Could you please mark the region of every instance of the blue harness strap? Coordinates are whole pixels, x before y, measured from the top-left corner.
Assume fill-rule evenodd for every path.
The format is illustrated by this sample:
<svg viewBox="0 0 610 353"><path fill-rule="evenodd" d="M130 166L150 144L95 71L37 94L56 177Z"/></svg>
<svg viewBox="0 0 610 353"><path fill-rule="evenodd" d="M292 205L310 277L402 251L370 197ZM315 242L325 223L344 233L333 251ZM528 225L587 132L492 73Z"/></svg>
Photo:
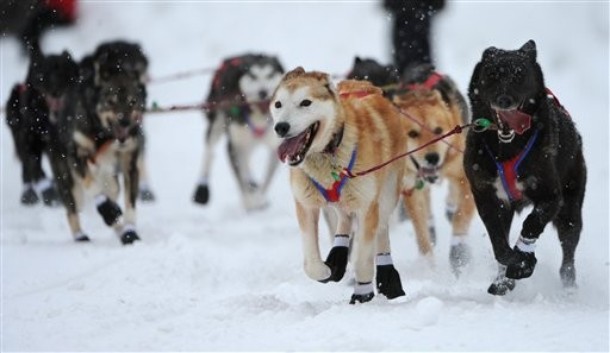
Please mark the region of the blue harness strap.
<svg viewBox="0 0 610 353"><path fill-rule="evenodd" d="M345 173L341 173L340 178L333 183L328 189L323 186L313 178L309 177L312 182L328 203L329 202L338 202L340 199L342 189L346 183L349 178ZM357 154L357 150L355 148L351 154L351 158L347 168L347 172L351 171L355 163L356 158Z"/></svg>
<svg viewBox="0 0 610 353"><path fill-rule="evenodd" d="M530 152L538 137L539 131L537 129L529 140L524 149L516 156L509 160L501 162L497 161L487 144L485 146L488 152L494 161L495 164L504 189L510 200L512 202L521 200L522 196L521 192L517 187L517 180L519 176L518 170L521 163Z"/></svg>

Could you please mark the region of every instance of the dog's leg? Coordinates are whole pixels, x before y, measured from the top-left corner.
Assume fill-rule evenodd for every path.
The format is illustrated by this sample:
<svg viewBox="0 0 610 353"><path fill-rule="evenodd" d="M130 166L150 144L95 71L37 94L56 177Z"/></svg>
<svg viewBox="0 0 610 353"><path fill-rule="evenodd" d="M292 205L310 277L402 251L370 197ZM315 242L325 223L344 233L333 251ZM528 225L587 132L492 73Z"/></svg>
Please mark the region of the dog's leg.
<svg viewBox="0 0 610 353"><path fill-rule="evenodd" d="M506 294L514 289L516 285L516 280L512 279L506 277L506 266L498 262L498 269L496 277L492 283L488 288L488 293L493 295L502 296Z"/></svg>
<svg viewBox="0 0 610 353"><path fill-rule="evenodd" d="M351 298L350 304L369 302L374 296L374 287L372 282L374 275L374 266L376 242L376 238L379 234L379 207L376 201L368 207L365 214L358 214L359 226L355 236L356 245L354 250L356 251L355 262L355 276L356 282L354 292Z"/></svg>
<svg viewBox="0 0 610 353"><path fill-rule="evenodd" d="M135 225L136 219L135 208L138 194L139 172L138 164L139 156L138 149L131 153L124 153L121 157L121 162L123 173L124 182L125 214L123 218L124 223L120 232L120 239L123 245L130 244L140 239L136 231Z"/></svg>
<svg viewBox="0 0 610 353"><path fill-rule="evenodd" d="M418 190L416 190L408 196L403 197L404 205L411 217L411 220L413 224L420 253L426 256L432 256L432 246L430 241L430 237L428 225L428 206L425 193Z"/></svg>
<svg viewBox="0 0 610 353"><path fill-rule="evenodd" d="M511 206L500 199L496 197L496 190L491 186L487 186L482 188L473 187L472 191L475 203L480 217L484 224L490 238L495 258L500 264L507 265L513 261L514 255L509 243L509 233L514 212Z"/></svg>
<svg viewBox="0 0 610 353"><path fill-rule="evenodd" d="M460 275L463 268L470 262L471 256L471 251L466 241L471 221L474 215L475 206L468 182L465 176L464 175L454 178L449 178L449 183L450 195L453 188L455 195L452 196L456 202L456 211L452 218L452 238L449 258L452 270L456 276ZM459 194L461 197L454 197Z"/></svg>
<svg viewBox="0 0 610 353"><path fill-rule="evenodd" d="M429 187L422 190L425 194L426 211L429 236L431 245L434 246L436 245L436 238L437 240L436 229L432 209L431 192Z"/></svg>
<svg viewBox="0 0 610 353"><path fill-rule="evenodd" d="M495 196L493 189L489 188L480 189L472 188L474 200L481 218L486 228L491 241L495 257L498 262L498 270L496 278L488 288L488 293L495 295L504 295L513 289L516 284L514 280L506 277L506 272L507 264L511 260L512 254L509 244L509 234L513 217L514 217L514 210Z"/></svg>
<svg viewBox="0 0 610 353"><path fill-rule="evenodd" d="M267 202L258 186L252 181L250 167L250 163L249 159L252 152L251 134L244 127L234 124L229 127L229 137L228 150L232 167L238 183L241 193L243 202L246 210L250 211L263 208L267 206Z"/></svg>
<svg viewBox="0 0 610 353"><path fill-rule="evenodd" d="M304 269L306 274L312 279L319 281L327 281L331 274L330 268L322 261L319 248L318 229L319 209L306 207L297 200L296 203L296 209L297 217L302 238L304 261Z"/></svg>
<svg viewBox="0 0 610 353"><path fill-rule="evenodd" d="M336 210L337 226L334 232L333 245L326 259L325 263L331 270L331 274L329 278L323 281L325 283L329 281L339 282L343 277L346 270L348 259L350 241L351 223L351 219L349 215L338 207ZM324 212L330 212L331 210L325 207Z"/></svg>
<svg viewBox="0 0 610 353"><path fill-rule="evenodd" d="M376 253L376 286L379 292L384 295L389 299L393 299L405 295L402 285L399 273L394 267L391 255L391 251L388 226L380 227L380 232L377 236Z"/></svg>
<svg viewBox="0 0 610 353"><path fill-rule="evenodd" d="M92 186L97 193L95 197L95 202L98 212L102 217L106 225L111 226L123 243L123 233L128 230L124 225L123 213L120 207L117 203L117 199L119 188L116 168L121 161L120 166L124 175L130 174L130 166L123 164L123 155L119 161L114 150L109 149L97 157L96 164L91 168L93 175L93 179L95 182ZM133 161L135 170L137 171L136 163L135 159ZM136 153L134 158L138 158ZM131 191L125 194L129 195Z"/></svg>
<svg viewBox="0 0 610 353"><path fill-rule="evenodd" d="M564 202L554 222L563 252L563 258L560 270L560 277L564 287L576 287L576 273L574 263L574 259L575 251L579 241L582 228L582 203L583 203L586 178L585 172L583 161L583 166L580 170L584 171L578 178L572 178L571 187L564 190Z"/></svg>
<svg viewBox="0 0 610 353"><path fill-rule="evenodd" d="M457 210L460 199L463 195L462 190L456 183L450 181L449 186L449 192L446 198L445 203L445 215L447 219L451 222L453 221L453 216ZM468 188L468 194L470 194L470 190Z"/></svg>
<svg viewBox="0 0 610 353"><path fill-rule="evenodd" d="M269 187L272 181L276 171L279 164L279 160L276 153L276 144L269 145L269 158L266 173L263 180L262 191L263 195L266 195Z"/></svg>
<svg viewBox="0 0 610 353"><path fill-rule="evenodd" d="M389 231L389 217L396 208L402 189L402 183L398 182L402 179L402 173L392 174L388 178L382 190L382 194L380 199L379 216L379 232L376 238L376 285L379 293L383 294L389 299L393 299L405 295L402 285L399 273L394 267L391 255L391 249Z"/></svg>
<svg viewBox="0 0 610 353"><path fill-rule="evenodd" d="M85 242L91 240L83 231L81 227L78 212L79 206L82 202L79 192L82 191L79 184L76 183L73 175L68 163L69 163L62 151L54 151L50 156L50 163L57 187L59 195L63 204L66 209L69 226L74 240L78 242Z"/></svg>
<svg viewBox="0 0 610 353"><path fill-rule="evenodd" d="M139 179L138 187L139 199L145 202L151 202L155 200L155 196L150 186L148 178L148 171L147 164L145 158L146 137L142 128L139 135L140 143L140 151L138 159L138 163Z"/></svg>
<svg viewBox="0 0 610 353"><path fill-rule="evenodd" d="M555 218L559 211L561 202L564 202L561 195L561 186L553 173L547 173L544 182L537 183L537 188L528 189L531 198L536 201L532 211L526 218L523 224L519 239L513 250L513 259L507 265L506 277L516 279L529 278L533 273L537 260L535 256L535 243L544 229L547 223L551 222Z"/></svg>
<svg viewBox="0 0 610 353"><path fill-rule="evenodd" d="M28 131L29 134L25 140L24 152L22 159L22 178L24 186L24 190L21 197L21 203L24 205L32 205L38 203L39 197L36 191L36 183L45 176L41 166L42 150L40 145L41 143L32 131Z"/></svg>
<svg viewBox="0 0 610 353"><path fill-rule="evenodd" d="M214 157L214 149L224 132L225 117L223 113L213 111L208 113L208 126L205 138L205 144L201 174L193 199L195 203L204 205L208 203L210 195L209 188L209 183L210 173Z"/></svg>
<svg viewBox="0 0 610 353"><path fill-rule="evenodd" d="M338 234L337 232L338 222L338 218L337 211L333 208L329 206L322 208L322 214L328 229L331 242L333 241L336 234Z"/></svg>

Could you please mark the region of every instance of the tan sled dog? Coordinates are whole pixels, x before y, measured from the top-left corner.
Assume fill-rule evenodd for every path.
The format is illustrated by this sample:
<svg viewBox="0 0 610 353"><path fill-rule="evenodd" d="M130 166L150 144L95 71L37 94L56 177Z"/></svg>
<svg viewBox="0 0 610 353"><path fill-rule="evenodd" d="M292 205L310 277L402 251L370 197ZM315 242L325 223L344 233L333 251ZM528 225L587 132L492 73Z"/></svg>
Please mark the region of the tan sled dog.
<svg viewBox="0 0 610 353"><path fill-rule="evenodd" d="M425 255L432 252L430 228L428 222L431 218L430 193L429 186L444 178L448 178L450 195L447 197L454 202L456 207L455 213L451 217L453 234L450 255L450 264L457 275L468 262L470 254L466 241L469 226L473 216L475 207L469 184L463 169L463 151L465 147L465 137L460 134L454 134L442 141L432 144L410 155L406 162L405 188L403 200L413 223L420 252ZM407 150L414 149L462 124L464 120L460 106L451 101L447 102L438 90L418 89L394 97L394 101L402 110L407 131Z"/></svg>
<svg viewBox="0 0 610 353"><path fill-rule="evenodd" d="M335 88L327 74L319 72L306 72L299 66L284 76L271 101L271 111L277 135L283 140L278 150L279 159L290 165L290 180L303 242L304 270L309 277L320 282L339 281L344 275L347 263L349 236L352 218L357 224L353 250L356 284L350 303L370 301L374 295L373 278L377 261L376 281L379 292L391 299L403 295L400 278L391 261L388 228L388 220L397 203L402 187L405 162L400 160L372 173L356 178L349 178L344 171L354 172L375 166L405 151L404 119L390 102L383 98L381 90L364 81L343 81ZM324 263L321 258L318 240L318 224L320 209L329 206L335 210L339 220L332 249Z"/></svg>

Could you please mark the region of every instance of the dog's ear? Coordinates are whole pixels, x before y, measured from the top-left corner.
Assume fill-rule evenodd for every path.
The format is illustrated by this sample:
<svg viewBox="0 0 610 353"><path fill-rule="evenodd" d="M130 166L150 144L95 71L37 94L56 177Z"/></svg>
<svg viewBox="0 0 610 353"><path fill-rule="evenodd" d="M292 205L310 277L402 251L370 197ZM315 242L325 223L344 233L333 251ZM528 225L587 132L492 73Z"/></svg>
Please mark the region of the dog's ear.
<svg viewBox="0 0 610 353"><path fill-rule="evenodd" d="M536 44L534 40L530 40L524 44L519 50L524 53L530 58L535 61L536 59L537 53Z"/></svg>
<svg viewBox="0 0 610 353"><path fill-rule="evenodd" d="M72 61L72 57L70 53L66 50L63 50L61 54L62 58L69 61Z"/></svg>
<svg viewBox="0 0 610 353"><path fill-rule="evenodd" d="M487 61L485 60L489 60L495 57L499 51L499 49L495 47L491 46L493 47L489 47L483 52L482 56L482 60Z"/></svg>
<svg viewBox="0 0 610 353"><path fill-rule="evenodd" d="M362 61L362 59L358 56L356 56L354 60L354 64L360 64Z"/></svg>
<svg viewBox="0 0 610 353"><path fill-rule="evenodd" d="M482 63L477 63L473 71L469 85L468 94L472 106L481 101L479 96L480 78L480 74Z"/></svg>
<svg viewBox="0 0 610 353"><path fill-rule="evenodd" d="M299 66L298 67L288 72L284 75L283 81L289 80L297 77L302 76L306 73L303 67Z"/></svg>

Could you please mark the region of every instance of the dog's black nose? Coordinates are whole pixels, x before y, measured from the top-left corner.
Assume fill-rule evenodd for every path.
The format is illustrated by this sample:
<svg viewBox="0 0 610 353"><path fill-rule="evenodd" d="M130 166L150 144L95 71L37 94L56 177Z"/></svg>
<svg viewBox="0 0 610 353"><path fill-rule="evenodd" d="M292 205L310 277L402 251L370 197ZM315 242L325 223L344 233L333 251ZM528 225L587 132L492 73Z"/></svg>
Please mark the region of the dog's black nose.
<svg viewBox="0 0 610 353"><path fill-rule="evenodd" d="M498 96L496 100L496 104L499 108L506 109L510 108L514 105L514 101L512 97L508 95L504 94Z"/></svg>
<svg viewBox="0 0 610 353"><path fill-rule="evenodd" d="M259 99L261 100L265 100L267 98L268 94L269 93L265 90L261 90L260 92L259 90Z"/></svg>
<svg viewBox="0 0 610 353"><path fill-rule="evenodd" d="M119 120L119 125L123 127L127 127L131 125L131 122L129 118L123 118Z"/></svg>
<svg viewBox="0 0 610 353"><path fill-rule="evenodd" d="M275 131L279 137L285 137L290 129L290 124L286 122L280 122L276 124L274 128Z"/></svg>
<svg viewBox="0 0 610 353"><path fill-rule="evenodd" d="M428 163L430 165L435 166L439 163L440 157L438 153L427 153L424 158Z"/></svg>

